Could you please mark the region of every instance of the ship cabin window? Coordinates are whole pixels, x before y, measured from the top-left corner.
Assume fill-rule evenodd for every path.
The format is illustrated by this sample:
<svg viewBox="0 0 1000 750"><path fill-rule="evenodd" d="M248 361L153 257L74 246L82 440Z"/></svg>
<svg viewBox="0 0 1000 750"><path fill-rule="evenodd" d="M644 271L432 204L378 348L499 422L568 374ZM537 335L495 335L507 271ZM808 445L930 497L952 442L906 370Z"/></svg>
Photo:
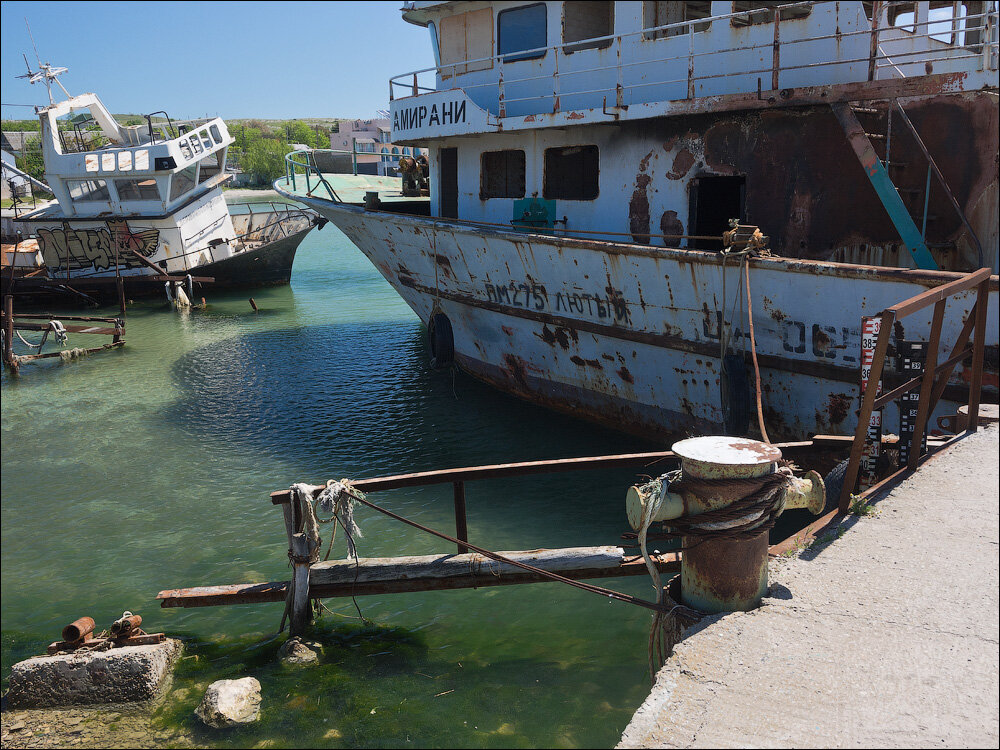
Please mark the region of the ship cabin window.
<svg viewBox="0 0 1000 750"><path fill-rule="evenodd" d="M446 78L475 71L491 69L493 65L493 13L491 8L485 8L443 18L440 23L440 55L441 77Z"/></svg>
<svg viewBox="0 0 1000 750"><path fill-rule="evenodd" d="M78 202L99 202L111 200L107 184L105 180L72 180L67 182L67 187L72 200Z"/></svg>
<svg viewBox="0 0 1000 750"><path fill-rule="evenodd" d="M189 141L196 155L203 153L203 147L196 133L190 136Z"/></svg>
<svg viewBox="0 0 1000 750"><path fill-rule="evenodd" d="M548 199L577 200L595 200L599 193L599 151L596 145L548 148L544 151L543 198Z"/></svg>
<svg viewBox="0 0 1000 750"><path fill-rule="evenodd" d="M210 131L212 138L216 144L221 144L223 141L219 127L214 124L210 126Z"/></svg>
<svg viewBox="0 0 1000 750"><path fill-rule="evenodd" d="M775 9L788 4L786 0L781 0L764 2L746 1L737 0L733 5L733 13L744 14L731 18L732 27L741 27L761 24L774 23ZM785 21L806 18L811 14L812 6L808 5L783 8L780 12L780 20Z"/></svg>
<svg viewBox="0 0 1000 750"><path fill-rule="evenodd" d="M203 183L219 174L221 170L223 152L219 151L214 154L210 154L198 162L199 169L198 180L198 184Z"/></svg>
<svg viewBox="0 0 1000 750"><path fill-rule="evenodd" d="M202 140L203 147L207 150L212 148L213 146L212 140L209 135L207 130L200 130L199 134Z"/></svg>
<svg viewBox="0 0 1000 750"><path fill-rule="evenodd" d="M613 34L614 26L614 2L606 2L594 0L589 2L563 2L563 43L582 42L564 47L564 52L568 54L581 50L595 48L600 49L607 48L611 43L612 39L598 39Z"/></svg>
<svg viewBox="0 0 1000 750"><path fill-rule="evenodd" d="M144 179L115 179L115 185L118 195L120 201L154 200L159 202L160 194L155 179L151 178Z"/></svg>
<svg viewBox="0 0 1000 750"><path fill-rule="evenodd" d="M525 194L525 152L521 150L503 150L505 151L485 152L481 154L481 180L480 199L485 200L493 198L523 198Z"/></svg>
<svg viewBox="0 0 1000 750"><path fill-rule="evenodd" d="M170 196L170 200L174 200L191 190L195 185L197 169L197 165L194 165L174 174L171 179Z"/></svg>
<svg viewBox="0 0 1000 750"><path fill-rule="evenodd" d="M711 2L699 2L647 1L642 3L643 7L643 29L655 29L659 27L704 19L711 17ZM696 23L691 26L677 26L672 28L649 31L643 34L643 39L648 40L682 35L687 34L692 27L694 33L706 31L710 28L710 22Z"/></svg>
<svg viewBox="0 0 1000 750"><path fill-rule="evenodd" d="M974 46L980 44L980 32L984 19L980 17L967 20L968 15L978 16L987 10L985 2L955 2L933 1L928 4L926 22L922 21L918 29L915 4L911 2L894 3L887 8L887 20L889 25L897 29L912 33L929 34L932 39L949 44L956 45Z"/></svg>
<svg viewBox="0 0 1000 750"><path fill-rule="evenodd" d="M497 53L504 56L504 63L522 60L541 58L547 53L544 48L547 44L547 12L545 3L536 3L502 10L497 16ZM517 54L513 54L524 50L536 50Z"/></svg>
<svg viewBox="0 0 1000 750"><path fill-rule="evenodd" d="M193 153L191 147L186 139L181 139L178 143L180 150L182 155L185 160L189 160L193 157Z"/></svg>

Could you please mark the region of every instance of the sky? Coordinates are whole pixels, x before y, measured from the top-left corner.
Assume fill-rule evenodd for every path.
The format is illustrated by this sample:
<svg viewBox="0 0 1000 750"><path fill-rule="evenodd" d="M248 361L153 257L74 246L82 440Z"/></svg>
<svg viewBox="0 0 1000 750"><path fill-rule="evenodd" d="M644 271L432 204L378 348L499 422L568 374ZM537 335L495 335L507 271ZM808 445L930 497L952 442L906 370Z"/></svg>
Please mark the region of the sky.
<svg viewBox="0 0 1000 750"><path fill-rule="evenodd" d="M163 109L176 120L209 115L231 119L244 118L285 119L309 117L371 118L378 109L388 109L388 78L434 65L428 30L402 21L401 0L360 2L54 2L37 0L30 2L0 2L0 101L3 119L35 119L33 108L16 105L48 103L45 87L16 77L25 73L24 52L35 70L38 66L24 19L28 19L41 61L69 69L59 79L71 94L95 92L111 112L145 114Z"/></svg>

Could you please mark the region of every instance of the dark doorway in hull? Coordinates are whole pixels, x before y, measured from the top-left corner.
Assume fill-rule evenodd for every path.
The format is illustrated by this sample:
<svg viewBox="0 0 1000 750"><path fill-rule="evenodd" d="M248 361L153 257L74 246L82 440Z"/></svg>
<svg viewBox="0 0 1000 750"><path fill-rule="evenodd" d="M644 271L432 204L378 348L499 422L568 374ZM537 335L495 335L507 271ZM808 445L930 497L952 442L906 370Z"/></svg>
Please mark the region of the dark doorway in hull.
<svg viewBox="0 0 1000 750"><path fill-rule="evenodd" d="M745 221L745 199L746 183L745 176L702 176L691 181L689 196L689 233L698 236L719 236L720 240L693 240L689 246L696 249L717 251L722 249L721 235L729 229L728 220L735 218Z"/></svg>

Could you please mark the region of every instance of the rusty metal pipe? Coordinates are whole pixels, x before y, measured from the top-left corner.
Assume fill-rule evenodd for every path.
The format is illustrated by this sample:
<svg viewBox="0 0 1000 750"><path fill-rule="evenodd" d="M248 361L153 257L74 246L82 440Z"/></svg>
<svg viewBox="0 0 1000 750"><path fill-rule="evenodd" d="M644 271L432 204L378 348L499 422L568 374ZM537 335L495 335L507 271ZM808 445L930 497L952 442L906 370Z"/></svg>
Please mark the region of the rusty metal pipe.
<svg viewBox="0 0 1000 750"><path fill-rule="evenodd" d="M62 629L62 636L63 640L70 643L74 643L82 640L95 629L95 622L93 618L87 617L82 617Z"/></svg>
<svg viewBox="0 0 1000 750"><path fill-rule="evenodd" d="M142 619L140 615L135 615L129 614L117 620L111 625L110 634L112 638L126 638L140 629Z"/></svg>

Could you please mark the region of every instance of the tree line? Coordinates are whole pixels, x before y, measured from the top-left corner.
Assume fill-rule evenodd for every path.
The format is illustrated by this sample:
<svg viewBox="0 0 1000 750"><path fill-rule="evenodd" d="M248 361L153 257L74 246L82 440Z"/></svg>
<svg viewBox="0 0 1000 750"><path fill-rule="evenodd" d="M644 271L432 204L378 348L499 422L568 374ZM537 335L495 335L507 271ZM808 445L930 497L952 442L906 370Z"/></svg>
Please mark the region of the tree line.
<svg viewBox="0 0 1000 750"><path fill-rule="evenodd" d="M235 122L229 126L230 134L235 140L229 151L229 158L233 165L254 176L255 182L268 184L285 174L285 156L293 150L290 144L302 144L312 148L330 148L330 131L328 127L310 127L307 123L297 120L270 125L259 120L249 120L244 122Z"/></svg>

